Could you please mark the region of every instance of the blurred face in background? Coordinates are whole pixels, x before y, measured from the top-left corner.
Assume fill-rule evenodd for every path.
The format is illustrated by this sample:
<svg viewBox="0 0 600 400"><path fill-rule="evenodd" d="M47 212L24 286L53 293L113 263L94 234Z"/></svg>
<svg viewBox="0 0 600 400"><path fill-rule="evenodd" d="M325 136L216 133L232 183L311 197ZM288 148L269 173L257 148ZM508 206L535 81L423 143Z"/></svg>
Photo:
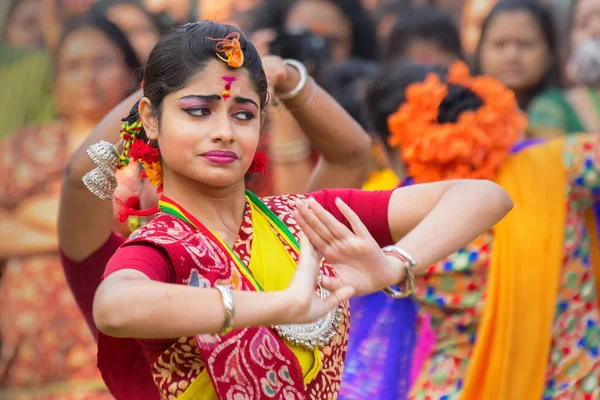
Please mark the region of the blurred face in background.
<svg viewBox="0 0 600 400"><path fill-rule="evenodd" d="M40 0L19 0L15 6L7 22L6 29L4 35L4 42L7 44L17 48L44 48L44 40L41 28L40 19ZM5 2L10 0L1 0Z"/></svg>
<svg viewBox="0 0 600 400"><path fill-rule="evenodd" d="M98 0L55 0L61 12L65 14L65 18L67 18L84 13L89 10L90 6Z"/></svg>
<svg viewBox="0 0 600 400"><path fill-rule="evenodd" d="M371 12L376 9L379 4L386 2L383 0L361 0L361 3L364 9L370 12Z"/></svg>
<svg viewBox="0 0 600 400"><path fill-rule="evenodd" d="M551 59L550 50L544 38L542 30L537 21L528 11L521 10L499 12L490 23L487 31L482 38L480 61L482 72L500 80L509 88L515 91L522 91L527 90L541 83L550 67Z"/></svg>
<svg viewBox="0 0 600 400"><path fill-rule="evenodd" d="M596 0L580 0L575 3L575 7L573 11L570 38L570 56L566 65L566 73L569 80L573 83L585 86L594 87L600 87L600 1Z"/></svg>
<svg viewBox="0 0 600 400"><path fill-rule="evenodd" d="M467 0L463 6L461 18L461 40L463 49L467 55L472 55L475 51L480 39L481 31L481 27L485 19L497 1L498 0Z"/></svg>
<svg viewBox="0 0 600 400"><path fill-rule="evenodd" d="M113 6L108 10L106 15L109 20L115 24L124 32L135 51L141 63L145 64L151 51L160 38L160 33L151 19L144 12L134 5L130 4L118 4Z"/></svg>
<svg viewBox="0 0 600 400"><path fill-rule="evenodd" d="M432 40L420 39L417 38L410 42L403 56L405 58L419 63L436 65L449 66L457 60L458 56L442 48L439 44Z"/></svg>
<svg viewBox="0 0 600 400"><path fill-rule="evenodd" d="M571 36L571 45L574 50L580 43L586 39L596 38L600 37L600 0L579 0L576 4L573 17L573 22Z"/></svg>
<svg viewBox="0 0 600 400"><path fill-rule="evenodd" d="M212 0L206 1L200 1L199 4L200 19L204 19L213 20L217 21L221 23L227 23L231 21L233 17L233 4L236 3L232 0Z"/></svg>
<svg viewBox="0 0 600 400"><path fill-rule="evenodd" d="M331 50L331 60L334 62L344 61L351 56L353 40L351 23L333 1L325 0L298 0L288 14L286 21L286 28L291 29L304 28L328 40Z"/></svg>
<svg viewBox="0 0 600 400"><path fill-rule="evenodd" d="M262 5L264 1L262 0L237 0L232 2L232 6L233 12L237 13L238 12L245 12L257 8Z"/></svg>
<svg viewBox="0 0 600 400"><path fill-rule="evenodd" d="M437 7L451 14L457 22L461 19L460 18L465 0L437 0L432 3Z"/></svg>
<svg viewBox="0 0 600 400"><path fill-rule="evenodd" d="M124 55L121 51L104 33L92 28L84 28L72 32L63 42L57 53L55 84L55 97L58 109L61 115L69 120L81 119L85 121L99 122L107 113L130 93L133 85L132 72L126 64Z"/></svg>
<svg viewBox="0 0 600 400"><path fill-rule="evenodd" d="M167 14L172 17L177 24L181 24L189 22L191 9L191 0L142 0L141 3L149 12L156 15Z"/></svg>

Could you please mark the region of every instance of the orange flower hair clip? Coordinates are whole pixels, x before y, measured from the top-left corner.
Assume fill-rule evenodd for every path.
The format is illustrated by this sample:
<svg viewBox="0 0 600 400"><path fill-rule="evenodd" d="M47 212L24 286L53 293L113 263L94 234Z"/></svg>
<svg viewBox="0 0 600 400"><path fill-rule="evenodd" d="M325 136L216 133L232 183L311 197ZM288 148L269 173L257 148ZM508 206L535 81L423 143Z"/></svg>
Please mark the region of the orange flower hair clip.
<svg viewBox="0 0 600 400"><path fill-rule="evenodd" d="M241 48L240 39L240 32L232 32L223 39L208 38L210 40L214 40L218 41L216 47L217 57L228 64L228 66L235 68L240 68L244 62L244 55Z"/></svg>
<svg viewBox="0 0 600 400"><path fill-rule="evenodd" d="M494 179L527 124L526 116L519 110L514 94L499 81L493 78L485 76L471 77L467 66L461 62L457 62L450 69L446 82L442 82L437 74L430 74L425 81L410 85L406 91L406 103L402 104L397 111L388 118L388 127L391 135L389 140L390 146L399 147L410 176L418 183L430 182L451 179ZM440 105L448 94L448 83L462 86L472 91L482 100L483 105L475 111L466 111L461 113L456 122L442 123L438 122Z"/></svg>

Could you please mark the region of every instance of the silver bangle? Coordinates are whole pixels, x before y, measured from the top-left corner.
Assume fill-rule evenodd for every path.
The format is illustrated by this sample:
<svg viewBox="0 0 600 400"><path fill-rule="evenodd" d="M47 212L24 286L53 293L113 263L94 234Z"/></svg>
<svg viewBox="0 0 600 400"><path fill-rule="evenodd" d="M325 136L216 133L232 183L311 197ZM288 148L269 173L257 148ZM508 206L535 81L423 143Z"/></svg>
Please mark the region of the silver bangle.
<svg viewBox="0 0 600 400"><path fill-rule="evenodd" d="M223 302L225 313L225 318L221 329L218 335L225 335L232 331L234 322L235 311L234 304L233 295L231 291L227 286L221 285L216 285L215 287L220 293Z"/></svg>
<svg viewBox="0 0 600 400"><path fill-rule="evenodd" d="M397 258L403 261L406 274L405 279L397 284L383 289L382 291L389 296L396 299L407 297L414 293L416 289L415 278L413 270L417 263L409 253L398 247L393 245L382 248L382 251L386 254ZM404 287L399 287L402 282ZM394 288L396 285L398 289Z"/></svg>
<svg viewBox="0 0 600 400"><path fill-rule="evenodd" d="M305 66L300 62L296 60L292 59L286 59L282 61L286 64L291 66L297 70L300 76L299 81L295 88L285 93L278 94L278 97L282 100L290 100L298 96L300 92L306 84L308 78L308 74Z"/></svg>

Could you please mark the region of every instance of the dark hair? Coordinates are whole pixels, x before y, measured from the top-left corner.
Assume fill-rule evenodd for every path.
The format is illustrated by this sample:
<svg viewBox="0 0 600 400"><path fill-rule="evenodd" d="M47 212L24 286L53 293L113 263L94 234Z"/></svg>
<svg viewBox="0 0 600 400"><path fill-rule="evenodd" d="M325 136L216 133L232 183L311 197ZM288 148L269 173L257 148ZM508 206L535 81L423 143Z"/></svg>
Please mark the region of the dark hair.
<svg viewBox="0 0 600 400"><path fill-rule="evenodd" d="M396 1L384 2L380 2L372 12L372 18L377 24L381 22L381 20L391 14L399 16L408 10L412 7L412 2L408 0L394 0Z"/></svg>
<svg viewBox="0 0 600 400"><path fill-rule="evenodd" d="M377 39L375 26L369 15L360 2L360 0L320 0L327 1L337 6L349 21L351 25L353 42L352 47L351 56L355 58L360 58L366 60L377 60ZM295 4L300 4L296 1L288 2L281 12L282 23L285 24L285 19Z"/></svg>
<svg viewBox="0 0 600 400"><path fill-rule="evenodd" d="M472 90L461 85L453 84L447 84L448 91L438 109L438 117L437 122L441 124L446 123L453 123L457 122L460 115L466 111L475 111L484 105L483 99L476 94Z"/></svg>
<svg viewBox="0 0 600 400"><path fill-rule="evenodd" d="M56 55L57 55L70 35L80 30L89 29L97 30L104 34L115 46L117 46L124 56L124 60L129 69L136 75L141 69L141 65L134 50L123 32L113 23L101 16L89 13L71 19L67 21L63 34L56 49Z"/></svg>
<svg viewBox="0 0 600 400"><path fill-rule="evenodd" d="M360 0L328 0L336 4L350 22L351 23L353 40L351 57L357 58L361 58L365 60L377 60L378 53L377 50L377 39L375 26L369 15L362 5Z"/></svg>
<svg viewBox="0 0 600 400"><path fill-rule="evenodd" d="M208 38L215 38L222 39L234 32L240 33L240 43L244 56L243 68L247 70L259 96L261 109L265 107L268 101L267 82L259 53L249 39L235 27L210 21L201 21L176 28L162 37L151 52L144 73L144 94L152 103L154 111L160 116L163 100L169 94L185 87L191 79L204 69L210 60L218 60L217 54L215 50L217 41Z"/></svg>
<svg viewBox="0 0 600 400"><path fill-rule="evenodd" d="M537 22L541 31L548 48L548 52L551 59L550 67L542 81L537 85L531 88L521 96L519 102L522 109L526 109L531 100L549 87L561 87L561 76L559 56L559 52L553 19L550 10L536 0L500 0L492 9L490 13L484 21L482 26L480 39L475 52L473 70L473 74L482 74L481 63L481 51L485 36L491 24L495 17L504 12L516 11L521 10L528 12Z"/></svg>
<svg viewBox="0 0 600 400"><path fill-rule="evenodd" d="M579 0L571 0L569 10L569 14L567 20L567 27L568 39L570 40L575 23L575 17L577 8L580 2Z"/></svg>
<svg viewBox="0 0 600 400"><path fill-rule="evenodd" d="M129 5L133 6L145 15L155 28L160 35L165 31L166 27L158 17L151 13L145 8L141 6L139 2L135 0L101 0L98 2L93 4L90 9L92 13L106 17L110 9L115 6L122 5Z"/></svg>
<svg viewBox="0 0 600 400"><path fill-rule="evenodd" d="M279 31L283 30L285 23L285 19L292 5L294 4L295 0L264 0L262 4L255 8L247 11L241 18L238 16L242 21L244 29L251 32L257 30L269 28Z"/></svg>
<svg viewBox="0 0 600 400"><path fill-rule="evenodd" d="M24 0L9 0L10 2L6 8L6 12L2 15L4 15L4 20L0 20L0 39L4 40L12 17L17 8Z"/></svg>
<svg viewBox="0 0 600 400"><path fill-rule="evenodd" d="M2 40L6 34L10 21L18 5L22 0L9 0L10 2L8 6L6 6L6 11L4 14L4 20L0 22L0 27L2 27Z"/></svg>
<svg viewBox="0 0 600 400"><path fill-rule="evenodd" d="M432 6L410 8L406 13L400 14L398 20L391 31L386 58L389 60L403 56L412 42L419 39L434 42L440 46L443 50L456 55L460 60L463 56L459 33L452 17L449 13Z"/></svg>
<svg viewBox="0 0 600 400"><path fill-rule="evenodd" d="M367 60L377 60L377 42L375 26L367 12L362 6L359 0L322 0L328 1L334 4L339 8L349 21L351 25L353 39L351 56L355 58L361 58ZM292 0L265 0L262 5L250 12L250 16L245 28L251 31L268 28L274 29L280 31L284 29L286 19L293 6L299 2Z"/></svg>
<svg viewBox="0 0 600 400"><path fill-rule="evenodd" d="M390 134L388 127L388 119L391 114L395 113L402 104L406 102L406 90L412 84L425 81L429 74L435 73L444 81L448 71L440 66L421 64L407 61L403 62L390 64L371 80L371 85L367 88L366 99L368 117L372 131L384 142L385 146L389 149L388 139ZM447 84L448 92L439 107L437 123L455 123L464 111L475 111L484 105L483 100L471 90L463 86L454 84Z"/></svg>
<svg viewBox="0 0 600 400"><path fill-rule="evenodd" d="M365 89L371 77L377 73L378 69L378 64L374 62L357 59L349 59L349 60L326 67L322 72L319 81L324 90L330 94L362 127L366 129L368 124L366 112L364 106Z"/></svg>
<svg viewBox="0 0 600 400"><path fill-rule="evenodd" d="M400 62L388 65L373 77L366 93L366 101L368 118L372 132L378 135L381 140L389 147L388 140L390 134L388 128L388 117L399 109L401 105L406 102L406 90L411 84L424 81L430 73L435 73L443 80L448 72L442 67L422 64L411 62ZM440 105L438 119L438 123L452 123L457 121L460 114L466 111L479 109L484 104L482 99L471 90L460 85L448 84L448 93Z"/></svg>
<svg viewBox="0 0 600 400"><path fill-rule="evenodd" d="M396 112L400 105L406 101L406 91L407 87L416 82L420 82L424 81L429 73L436 73L442 77L446 76L446 71L443 67L423 64L407 61L403 61L389 64L382 69L371 79L371 83L368 85L365 98L370 131L374 133L388 146L388 141L389 133L387 119L392 113Z"/></svg>

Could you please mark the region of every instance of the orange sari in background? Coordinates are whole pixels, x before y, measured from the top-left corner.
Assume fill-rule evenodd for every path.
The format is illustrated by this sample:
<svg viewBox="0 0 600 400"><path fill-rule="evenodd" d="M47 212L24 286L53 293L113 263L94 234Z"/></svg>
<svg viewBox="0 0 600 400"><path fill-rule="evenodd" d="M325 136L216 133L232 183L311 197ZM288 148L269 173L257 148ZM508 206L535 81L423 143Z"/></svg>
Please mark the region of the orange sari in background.
<svg viewBox="0 0 600 400"><path fill-rule="evenodd" d="M490 399L547 400L600 399L600 316L596 288L598 273L597 231L589 216L600 189L600 135L574 135L522 150L509 158L496 180L511 196L515 203L515 209L490 232L482 235L457 253L430 267L426 276L420 278L416 297L426 311L432 314L432 326L436 334L435 346L410 394L410 399L441 398L452 400Z"/></svg>
<svg viewBox="0 0 600 400"><path fill-rule="evenodd" d="M25 129L0 145L0 166L2 173L0 184L0 208L3 218L0 224L1 258L4 265L0 282L0 330L2 350L0 354L0 398L60 400L81 399L112 399L101 379L96 366L96 343L67 285L58 254L56 240L56 217L63 172L68 155L68 130L65 124L58 122L43 128L34 127Z"/></svg>

